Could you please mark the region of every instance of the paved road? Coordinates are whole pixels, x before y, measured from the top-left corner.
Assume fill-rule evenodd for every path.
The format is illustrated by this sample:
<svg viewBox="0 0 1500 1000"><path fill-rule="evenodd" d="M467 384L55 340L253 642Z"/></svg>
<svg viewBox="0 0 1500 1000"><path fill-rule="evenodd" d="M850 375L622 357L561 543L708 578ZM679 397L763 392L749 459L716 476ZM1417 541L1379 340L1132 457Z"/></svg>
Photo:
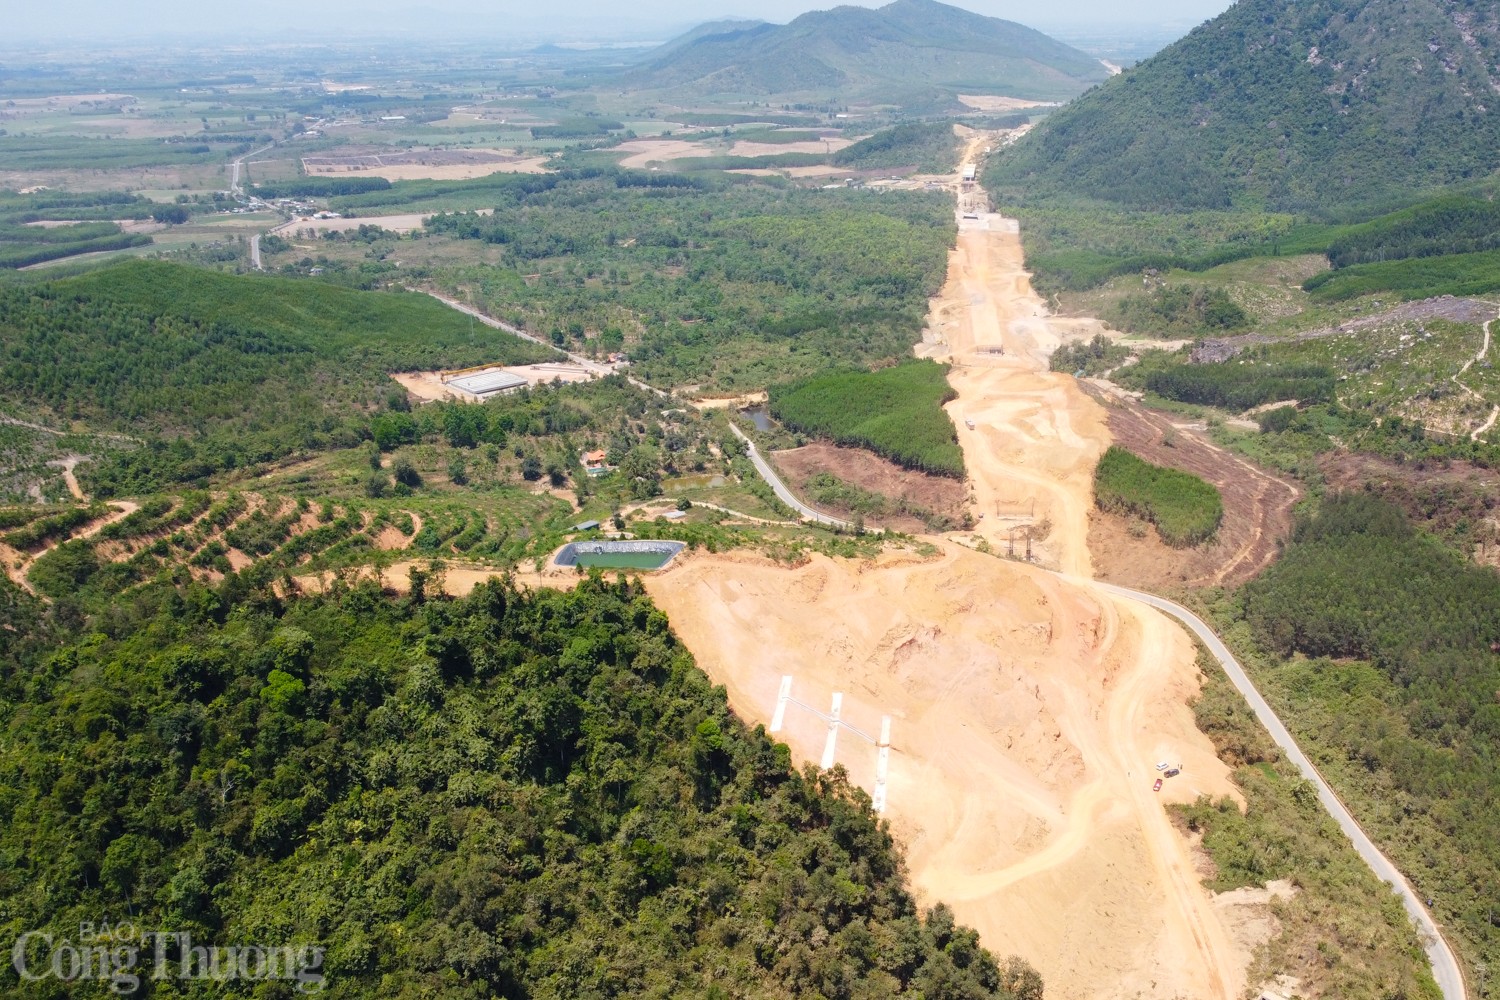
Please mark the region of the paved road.
<svg viewBox="0 0 1500 1000"><path fill-rule="evenodd" d="M231 162L230 194L237 199L244 200L245 196L241 183L241 170L243 161L248 158L271 149L277 144L273 142L244 154Z"/></svg>
<svg viewBox="0 0 1500 1000"><path fill-rule="evenodd" d="M1189 610L1173 602L1151 594L1096 581L1085 581L1107 592L1150 605L1182 621L1204 642L1281 750L1317 788L1319 799L1353 843L1355 849L1379 878L1391 884L1400 895L1407 911L1419 929L1419 936L1432 964L1435 978L1446 1000L1466 1000L1465 985L1460 965L1418 894L1392 862L1375 846L1302 751L1283 724L1260 694L1230 651L1209 626Z"/></svg>
<svg viewBox="0 0 1500 1000"><path fill-rule="evenodd" d="M250 246L251 263L255 270L264 270L261 257L261 250L260 246L261 234L256 234L251 237Z"/></svg>
<svg viewBox="0 0 1500 1000"><path fill-rule="evenodd" d="M747 446L749 456L756 469L771 487L778 498L805 519L834 527L847 528L853 527L849 522L829 516L810 507L800 501L786 485L772 467L760 455L754 443L731 421L730 428Z"/></svg>

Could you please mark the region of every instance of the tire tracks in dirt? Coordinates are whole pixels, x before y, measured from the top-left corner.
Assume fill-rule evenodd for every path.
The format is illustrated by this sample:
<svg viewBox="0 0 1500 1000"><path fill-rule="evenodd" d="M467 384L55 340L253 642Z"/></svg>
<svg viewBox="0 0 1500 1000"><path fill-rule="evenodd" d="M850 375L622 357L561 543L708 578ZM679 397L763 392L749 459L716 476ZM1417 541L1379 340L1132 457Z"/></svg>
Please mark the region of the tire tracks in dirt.
<svg viewBox="0 0 1500 1000"><path fill-rule="evenodd" d="M1142 577L1141 560L1130 560L1131 582L1180 583L1195 587L1237 585L1256 575L1276 558L1279 541L1291 532L1293 508L1303 494L1298 486L1214 443L1195 427L1174 423L1169 416L1148 409L1110 383L1091 379L1083 384L1086 391L1107 409L1110 435L1115 442L1151 462L1194 474L1218 487L1224 502L1224 519L1215 541L1191 550L1173 550L1173 562L1183 567L1188 575L1181 581L1150 580ZM1100 576L1112 578L1110 560L1105 559Z"/></svg>

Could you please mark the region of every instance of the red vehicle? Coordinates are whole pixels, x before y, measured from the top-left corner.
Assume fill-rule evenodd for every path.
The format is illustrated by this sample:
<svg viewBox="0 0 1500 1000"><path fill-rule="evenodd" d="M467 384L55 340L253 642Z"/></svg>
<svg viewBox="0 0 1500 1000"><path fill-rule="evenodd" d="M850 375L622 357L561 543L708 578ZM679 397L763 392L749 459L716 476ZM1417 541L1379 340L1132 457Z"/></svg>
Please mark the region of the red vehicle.
<svg viewBox="0 0 1500 1000"><path fill-rule="evenodd" d="M1154 783L1153 787L1153 791L1159 792L1163 785L1163 778L1157 778Z"/></svg>

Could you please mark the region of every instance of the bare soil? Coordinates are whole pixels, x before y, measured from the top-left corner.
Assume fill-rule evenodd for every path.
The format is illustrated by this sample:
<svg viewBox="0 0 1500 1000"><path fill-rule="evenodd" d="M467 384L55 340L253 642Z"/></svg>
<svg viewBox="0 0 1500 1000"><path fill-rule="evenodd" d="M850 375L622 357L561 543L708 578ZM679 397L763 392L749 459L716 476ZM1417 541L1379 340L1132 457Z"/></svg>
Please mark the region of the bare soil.
<svg viewBox="0 0 1500 1000"><path fill-rule="evenodd" d="M1222 338L1204 338L1191 354L1195 363L1209 363L1225 361L1249 347L1269 343L1301 342L1326 338L1396 323L1441 319L1464 324L1481 324L1495 317L1496 308L1493 303L1482 300L1446 295L1407 303L1381 313L1353 318L1333 327L1325 327L1303 332L1289 338L1252 333Z"/></svg>
<svg viewBox="0 0 1500 1000"><path fill-rule="evenodd" d="M816 474L827 473L863 489L962 522L967 506L967 492L962 481L908 470L866 449L840 447L826 442L816 442L799 448L774 452L775 463L790 480L800 496L807 497L806 483ZM900 531L914 533L926 530L923 521L913 515L888 518L867 518L871 522ZM837 516L852 517L855 512L820 503Z"/></svg>
<svg viewBox="0 0 1500 1000"><path fill-rule="evenodd" d="M676 139L663 139L655 140L640 139L624 141L609 150L633 154L622 159L619 165L625 168L644 169L654 162L662 162L676 158L712 156L716 151L706 144Z"/></svg>
<svg viewBox="0 0 1500 1000"><path fill-rule="evenodd" d="M839 692L842 720L866 734L879 735L883 716L891 719L886 816L906 850L913 883L924 905L943 899L998 954L1020 953L1041 970L1051 998L1236 996L1249 955L1239 955L1193 869L1187 844L1163 812L1163 804L1234 793L1225 768L1186 707L1200 685L1189 639L1161 616L1035 569L944 543L937 559L830 560L817 555L797 569L738 556L690 555L642 581L712 679L726 686L735 712L752 723L773 721L782 677L791 677L790 698L825 713ZM797 761L819 763L827 747L828 724L799 705L790 705L776 738L789 744ZM879 751L850 730L838 732L833 759L866 791L878 787ZM1186 768L1157 794L1151 762L1169 757Z"/></svg>
<svg viewBox="0 0 1500 1000"><path fill-rule="evenodd" d="M296 234L300 229L318 233L357 230L361 225L376 226L394 232L411 232L422 228L426 219L431 217L432 213L412 213L397 215L322 219L298 217L277 226L269 232L278 235ZM493 209L479 209L476 214L489 215L493 213Z"/></svg>
<svg viewBox="0 0 1500 1000"><path fill-rule="evenodd" d="M844 177L858 174L860 172L841 167L823 165L817 166L774 168L755 168L735 169L726 172L754 176L785 176L795 178L827 177L836 176Z"/></svg>
<svg viewBox="0 0 1500 1000"><path fill-rule="evenodd" d="M1129 518L1094 510L1090 511L1089 544L1098 578L1150 590L1168 590L1185 586L1237 586L1259 573L1275 559L1281 542L1290 536L1293 506L1302 495L1298 485L1212 443L1200 429L1178 422L1170 415L1148 409L1132 399L1089 382L1088 390L1107 410L1109 431L1115 442L1152 463L1191 473L1217 486L1224 502L1224 519L1213 543L1187 549L1172 548L1161 541L1155 529Z"/></svg>
<svg viewBox="0 0 1500 1000"><path fill-rule="evenodd" d="M1042 971L1051 998L1233 998L1245 989L1251 955L1229 929L1232 919L1201 885L1190 842L1170 822L1161 803L1235 792L1226 771L1187 707L1200 685L1192 642L1181 628L1153 610L1102 594L1089 581L1088 519L1094 463L1111 441L1106 410L1071 378L1046 371L1046 357L1060 340L1024 269L1018 229L1012 221L986 213L960 223L946 286L936 300L919 354L953 362L954 416L977 511L989 514L974 530L926 540L939 554L925 561L915 552L864 562L813 557L795 568L736 556L690 554L644 582L713 681L725 685L735 711L750 722L773 723L784 677L791 676L789 697L824 713L841 694L841 720L870 735L891 719L887 782L880 784L878 749L851 730L836 730L834 759L866 791L888 793L887 817L906 850L913 883L923 902L946 900L993 952L1022 954ZM830 730L824 719L790 703L777 733L798 761L823 762ZM963 548L981 542L995 549L1021 523L1047 535L1038 556L1062 575ZM1155 794L1153 762L1170 758L1186 768Z"/></svg>
<svg viewBox="0 0 1500 1000"><path fill-rule="evenodd" d="M302 162L306 174L323 176L356 173L378 176L394 181L424 179L450 180L471 179L501 172L514 173L545 173L546 156L518 156L501 150L489 149L469 149L464 150L420 150L305 157Z"/></svg>
<svg viewBox="0 0 1500 1000"><path fill-rule="evenodd" d="M1047 102L1003 96L983 95L957 95L960 102L977 110L993 112L1014 111L1037 107L1054 107L1059 106L1058 102Z"/></svg>

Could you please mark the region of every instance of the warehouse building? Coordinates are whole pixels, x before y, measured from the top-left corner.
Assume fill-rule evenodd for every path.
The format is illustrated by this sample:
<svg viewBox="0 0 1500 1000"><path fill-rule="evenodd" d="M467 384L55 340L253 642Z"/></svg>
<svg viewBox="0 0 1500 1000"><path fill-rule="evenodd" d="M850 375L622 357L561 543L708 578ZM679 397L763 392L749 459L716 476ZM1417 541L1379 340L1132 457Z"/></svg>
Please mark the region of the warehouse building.
<svg viewBox="0 0 1500 1000"><path fill-rule="evenodd" d="M446 385L450 388L459 390L483 400L494 396L512 392L528 384L525 378L500 369L492 369L448 379Z"/></svg>

